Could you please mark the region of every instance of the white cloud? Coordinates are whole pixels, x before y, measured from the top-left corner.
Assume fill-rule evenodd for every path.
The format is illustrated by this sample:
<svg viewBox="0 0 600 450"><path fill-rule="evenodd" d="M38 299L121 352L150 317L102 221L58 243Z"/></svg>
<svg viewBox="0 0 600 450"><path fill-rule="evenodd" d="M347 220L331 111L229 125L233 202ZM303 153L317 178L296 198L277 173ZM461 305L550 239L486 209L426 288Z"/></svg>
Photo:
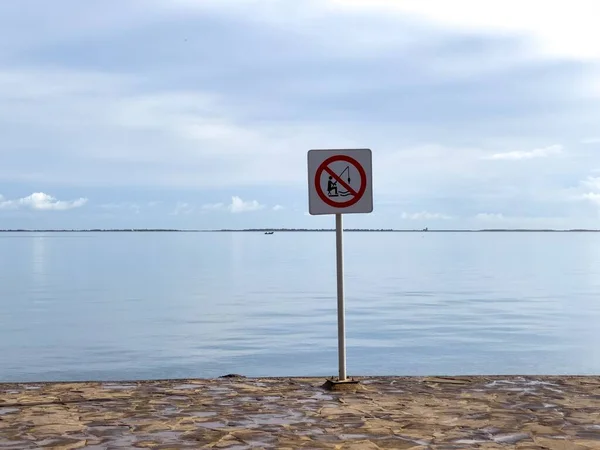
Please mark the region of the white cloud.
<svg viewBox="0 0 600 450"><path fill-rule="evenodd" d="M170 214L171 215L185 215L189 214L193 212L195 208L187 203L179 201L176 205L174 209Z"/></svg>
<svg viewBox="0 0 600 450"><path fill-rule="evenodd" d="M580 184L586 188L596 190L600 190L600 177L596 177L590 176L585 179Z"/></svg>
<svg viewBox="0 0 600 450"><path fill-rule="evenodd" d="M291 27L308 22L322 20L335 9L360 13L365 11L386 16L396 13L398 17L408 18L413 22L417 19L450 29L472 31L480 33L523 36L531 41L531 50L543 56L554 56L596 61L600 56L600 47L596 44L600 39L600 33L595 18L600 16L600 6L596 0L573 0L569 2L546 2L542 5L536 1L509 0L489 2L478 0L418 0L337 0L293 2L277 0L173 0L169 2L160 2L156 0L151 3L165 12L181 9L187 12L219 11L249 17L253 20L270 26ZM360 42L360 36L349 33L348 40ZM385 37L374 35L362 45ZM323 27L329 32L330 28Z"/></svg>
<svg viewBox="0 0 600 450"><path fill-rule="evenodd" d="M600 30L597 26L596 18L600 16L600 4L595 0L574 0L567 2L540 2L516 0L493 1L467 0L455 0L451 2L443 0L329 0L332 4L348 8L365 8L389 12L396 12L403 15L410 14L451 28L471 30L478 32L520 35L524 35L532 39L535 51L544 56L554 56L596 61L600 56L600 46L596 45L600 38Z"/></svg>
<svg viewBox="0 0 600 450"><path fill-rule="evenodd" d="M52 210L57 211L63 211L81 207L87 203L88 199L82 198L70 201L64 201L58 200L50 195L40 192L38 192L22 198L14 200L5 200L4 197L0 196L0 209L12 209L27 208L40 211L48 211Z"/></svg>
<svg viewBox="0 0 600 450"><path fill-rule="evenodd" d="M232 196L232 203L228 206L229 210L233 213L239 213L257 211L263 209L264 205L260 204L258 201L254 200L248 201L243 201L239 196Z"/></svg>
<svg viewBox="0 0 600 450"><path fill-rule="evenodd" d="M251 197L200 206L196 210L236 213L264 209L277 212L279 203L287 206L279 215L294 214L291 205L303 203L306 189L306 151L310 148L372 146L377 202L383 197L396 205L373 219L397 221L404 208L413 220L435 220L441 215L417 211L443 211L456 219L473 220L476 212L500 209L512 220L510 203L535 215L546 208L557 207L557 214L578 214L581 204L566 212L555 194L563 192L564 180L581 180L598 161L593 148L578 149L577 157L564 158L534 178L523 160L544 161L557 150L536 148L550 144L596 135L589 124L598 122L594 106L570 94L590 67L559 59L549 62L533 59L527 34L538 36L551 29L555 43L568 45L574 34L563 35L570 22L548 26L549 20L539 9L509 0L492 4L457 0L466 10L439 0L356 1L372 11L349 13L331 5L347 7L352 0L291 2L284 0L150 0L96 18L88 13L75 24L52 21L50 27L26 27L28 14L35 14L40 25L48 14L58 19L64 15L57 7L40 8L31 13L21 7L0 8L0 23L15 25L2 28L7 45L0 52L14 54L0 70L0 120L4 146L0 180L11 191L16 186L56 185L69 186L95 185L109 203L137 197L127 187L144 187L168 198L184 199L203 189L225 188L232 193L254 192ZM127 46L120 45L117 30L127 29L135 25L136 61L127 58ZM95 50L75 61L53 45L66 50L84 39ZM172 29L177 29L167 67L157 62L164 49L155 44L174 37ZM211 21L218 52L206 47L200 24ZM600 190L579 185L568 192L573 200ZM94 70L95 55L104 55L115 64ZM163 211L182 213L187 208L172 201ZM0 199L0 208L18 207L14 200ZM556 19L556 10L571 7L550 5L547 12ZM132 213L124 206L113 214L101 214L106 217ZM207 54L208 62L188 58L190 54ZM475 209L463 213L453 208L462 203ZM588 40L586 50L600 51L594 40ZM163 187L192 189L166 194ZM411 61L411 71L401 70L405 61ZM267 207L252 199L271 199ZM244 80L226 75L244 72ZM143 213L147 203L137 198ZM262 48L260 54L251 53L250 48ZM543 195L551 201L536 204ZM207 220L222 220L217 213ZM579 9L573 15L590 15Z"/></svg>
<svg viewBox="0 0 600 450"><path fill-rule="evenodd" d="M0 209L8 209L13 207L13 202L6 200L5 200L4 196L0 194Z"/></svg>
<svg viewBox="0 0 600 450"><path fill-rule="evenodd" d="M588 201L596 205L600 206L600 177L588 176L586 179L581 181L580 184L581 190L585 190L585 192L576 197L576 199Z"/></svg>
<svg viewBox="0 0 600 450"><path fill-rule="evenodd" d="M0 72L0 86L7 86L0 99L15 106L6 108L6 118L0 117L6 123L39 128L39 132L15 136L14 145L35 147L40 136L53 147L60 148L70 166L86 161L75 170L69 170L69 175L29 167L26 162L5 166L0 176L5 180L23 182L27 176L49 182L67 180L75 185L92 183L103 186L110 180L121 184L204 187L287 184L300 187L305 182L304 165L305 151L314 144L344 146L353 144L353 140L372 144L380 162L399 145L392 139L375 137L391 134L367 130L369 126L353 127L351 121L338 125L322 121L300 116L302 101L292 108L294 119L278 119L279 108L286 115L286 109L274 98L265 97L266 106L251 102L232 101L227 92L209 91L210 81L205 91L183 86L178 90L145 91L145 76L130 70L103 72L82 71L76 68L22 68L15 66ZM347 85L366 90L366 84L359 78L330 74L324 79L330 82L310 80L305 84L312 90L337 91L339 85L345 86L339 94L350 91ZM440 166L465 172L462 157L449 147L440 164L426 166L420 161L411 162L417 169L402 167L406 172L438 172ZM285 2L243 1L248 8L256 7L283 22L291 19L282 13ZM386 179L401 180L396 166L375 163L374 170L388 171ZM208 12L223 2L182 1ZM244 105L252 105L256 115L267 119L250 124L247 118L252 116ZM369 41L372 31L361 28L353 39ZM307 2L308 6L290 7L303 13L319 7L319 2ZM146 164L147 170L131 172L126 164ZM280 78L298 86L303 85L303 80L286 75ZM331 15L337 26L343 26L343 15ZM184 73L195 68L177 61ZM232 12L239 8L239 2L228 2ZM448 137L439 139L441 145L451 147ZM429 135L423 128L415 143ZM480 63L480 58L467 58L470 65ZM159 82L161 73L157 73L156 82L174 85L165 79ZM373 15L370 26L375 28L378 22ZM441 60L429 57L427 64ZM35 99L35 107L25 100ZM481 144L473 137L474 147ZM376 35L388 35L378 29ZM412 131L420 127L410 123ZM450 151L455 152L451 158L446 157ZM347 45L349 53L354 47Z"/></svg>
<svg viewBox="0 0 600 450"><path fill-rule="evenodd" d="M34 193L27 197L19 199L19 203L34 210L55 210L59 211L77 208L84 206L89 201L85 198L82 198L71 201L60 201L50 195L40 192Z"/></svg>
<svg viewBox="0 0 600 450"><path fill-rule="evenodd" d="M106 184L106 174L111 173L111 180L117 178L119 183L204 187L229 186L234 179L240 185L263 184L288 184L304 180L302 157L298 152L299 148L308 150L313 142L332 142L331 132L320 126L303 123L251 124L236 117L247 113L243 108L232 108L224 94L199 91L180 91L140 93L135 87L142 81L133 77L65 69L57 70L50 69L28 70L0 70L0 101L11 105L10 114L0 111L0 121L6 124L3 138L14 147L37 147L40 138L59 148L71 161L86 160L91 162L66 175L60 172L34 171L29 163L21 162L21 152L15 151L8 158L13 164L0 167L0 179L23 182L33 177L39 182L63 182L67 178L72 185ZM148 165L151 169L146 171L128 171L126 176L107 169L99 170L107 165L118 170L139 163ZM8 132L25 124L35 124L39 132L26 135ZM91 133L98 137L93 140L87 139ZM335 139L343 145L349 145L344 140Z"/></svg>
<svg viewBox="0 0 600 450"><path fill-rule="evenodd" d="M590 192L586 193L581 196L582 199L587 200L599 206L600 206L600 193Z"/></svg>
<svg viewBox="0 0 600 450"><path fill-rule="evenodd" d="M411 213L403 212L401 216L402 219L413 220L448 220L453 217L443 214L439 213L433 213L422 211L423 212Z"/></svg>
<svg viewBox="0 0 600 450"><path fill-rule="evenodd" d="M14 201L0 199L0 210L15 209L18 207L18 203Z"/></svg>
<svg viewBox="0 0 600 450"><path fill-rule="evenodd" d="M513 151L502 153L497 153L490 156L483 157L484 159L499 160L523 160L548 157L558 155L563 153L563 146L558 144L542 148L540 148L528 151Z"/></svg>
<svg viewBox="0 0 600 450"><path fill-rule="evenodd" d="M588 177L580 181L578 185L564 191L564 197L566 201L583 201L588 202L596 206L600 206L600 177L592 176L588 176Z"/></svg>
<svg viewBox="0 0 600 450"><path fill-rule="evenodd" d="M284 209L285 208L281 205L275 205L272 209L275 211L279 211Z"/></svg>
<svg viewBox="0 0 600 450"><path fill-rule="evenodd" d="M495 221L504 220L505 218L503 214L499 213L480 213L475 216L476 220L489 221Z"/></svg>
<svg viewBox="0 0 600 450"><path fill-rule="evenodd" d="M240 213L258 211L264 209L266 206L260 203L256 200L246 201L242 200L239 196L232 196L231 203L227 205L223 203L204 204L202 207L203 210L212 211L228 211L232 213ZM272 209L278 210L277 205L277 206Z"/></svg>

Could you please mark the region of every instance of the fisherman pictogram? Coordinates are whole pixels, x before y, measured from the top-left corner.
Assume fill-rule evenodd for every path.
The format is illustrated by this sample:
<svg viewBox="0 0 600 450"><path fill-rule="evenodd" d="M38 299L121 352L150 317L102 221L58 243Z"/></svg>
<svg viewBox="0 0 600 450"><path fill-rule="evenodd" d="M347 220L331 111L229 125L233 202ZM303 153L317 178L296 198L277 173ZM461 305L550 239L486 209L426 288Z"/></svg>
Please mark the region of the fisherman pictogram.
<svg viewBox="0 0 600 450"><path fill-rule="evenodd" d="M338 181L333 179L334 178L330 175L328 179L327 188L327 193L328 197L339 197L337 196L345 197L352 194L349 191L345 190L338 189ZM339 178L344 179L344 175L345 173L348 185L351 183L350 172L350 167L349 165L344 168L344 170L339 174Z"/></svg>
<svg viewBox="0 0 600 450"><path fill-rule="evenodd" d="M331 197L338 197L337 181L333 181L333 177L329 175L327 188L328 196Z"/></svg>

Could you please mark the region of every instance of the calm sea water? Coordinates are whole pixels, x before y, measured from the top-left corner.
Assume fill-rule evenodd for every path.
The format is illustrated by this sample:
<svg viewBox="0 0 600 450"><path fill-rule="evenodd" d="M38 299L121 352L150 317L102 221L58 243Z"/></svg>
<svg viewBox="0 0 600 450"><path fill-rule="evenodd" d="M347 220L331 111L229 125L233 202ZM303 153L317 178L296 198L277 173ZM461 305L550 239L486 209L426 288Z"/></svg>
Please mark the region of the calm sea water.
<svg viewBox="0 0 600 450"><path fill-rule="evenodd" d="M184 377L212 377L234 372L250 376L329 376L337 374L337 343L334 233L262 233L100 233L0 234L0 381L105 380ZM345 233L348 375L499 374L600 374L600 233Z"/></svg>

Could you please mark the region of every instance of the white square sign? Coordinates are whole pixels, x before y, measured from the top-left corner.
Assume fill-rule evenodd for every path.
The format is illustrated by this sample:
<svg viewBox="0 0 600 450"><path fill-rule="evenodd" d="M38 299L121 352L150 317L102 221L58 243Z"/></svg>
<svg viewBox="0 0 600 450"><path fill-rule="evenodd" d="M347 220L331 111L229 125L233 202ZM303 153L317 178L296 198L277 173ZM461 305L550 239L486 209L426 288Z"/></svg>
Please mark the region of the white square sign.
<svg viewBox="0 0 600 450"><path fill-rule="evenodd" d="M371 213L373 209L372 166L372 153L370 149L333 149L331 150L309 150L308 155L308 180L309 202L309 215L362 213Z"/></svg>

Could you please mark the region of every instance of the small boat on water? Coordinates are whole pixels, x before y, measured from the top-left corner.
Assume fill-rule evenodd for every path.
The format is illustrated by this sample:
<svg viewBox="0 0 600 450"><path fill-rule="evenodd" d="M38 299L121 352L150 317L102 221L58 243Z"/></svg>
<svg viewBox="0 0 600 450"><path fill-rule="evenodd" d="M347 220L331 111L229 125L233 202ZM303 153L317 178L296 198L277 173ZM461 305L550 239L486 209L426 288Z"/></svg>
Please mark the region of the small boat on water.
<svg viewBox="0 0 600 450"><path fill-rule="evenodd" d="M263 234L267 235L271 235L275 233L272 231L268 231Z"/></svg>

